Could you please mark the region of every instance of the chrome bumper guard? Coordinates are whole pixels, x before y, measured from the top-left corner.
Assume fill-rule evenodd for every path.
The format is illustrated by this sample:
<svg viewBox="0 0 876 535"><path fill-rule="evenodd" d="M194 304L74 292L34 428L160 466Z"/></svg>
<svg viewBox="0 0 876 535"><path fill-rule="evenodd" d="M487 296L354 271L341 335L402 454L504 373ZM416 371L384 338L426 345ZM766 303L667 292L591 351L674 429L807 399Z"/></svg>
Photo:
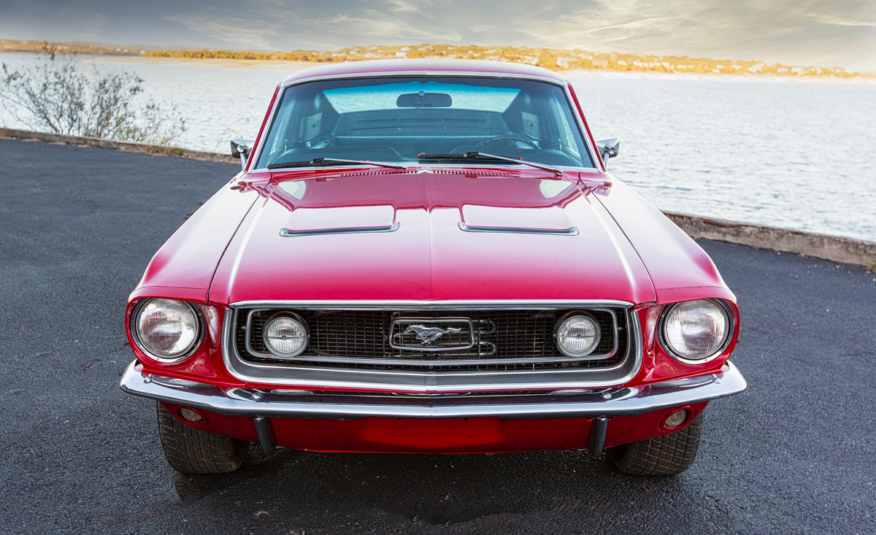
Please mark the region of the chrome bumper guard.
<svg viewBox="0 0 876 535"><path fill-rule="evenodd" d="M735 366L728 362L719 373L693 378L663 382L640 387L623 387L592 389L571 389L534 393L410 394L385 394L322 392L281 389L224 388L197 382L141 373L135 360L127 369L120 383L122 390L130 394L233 416L350 419L370 417L417 418L450 418L495 417L510 419L635 416L659 409L687 405L734 395L746 389L746 381Z"/></svg>

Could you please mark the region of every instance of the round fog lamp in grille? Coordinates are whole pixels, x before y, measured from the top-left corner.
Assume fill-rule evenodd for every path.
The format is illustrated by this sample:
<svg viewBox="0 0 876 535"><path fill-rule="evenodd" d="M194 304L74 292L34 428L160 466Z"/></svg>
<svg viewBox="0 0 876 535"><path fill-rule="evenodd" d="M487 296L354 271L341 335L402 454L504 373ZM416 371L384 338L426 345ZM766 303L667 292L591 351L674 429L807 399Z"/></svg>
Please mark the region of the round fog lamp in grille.
<svg viewBox="0 0 876 535"><path fill-rule="evenodd" d="M676 428L682 425L688 418L690 414L688 410L684 409L675 412L669 415L664 421L664 427L670 429Z"/></svg>
<svg viewBox="0 0 876 535"><path fill-rule="evenodd" d="M599 324L591 315L583 313L576 313L561 319L556 329L556 342L559 350L565 355L571 357L581 357L589 355L597 348L601 336Z"/></svg>
<svg viewBox="0 0 876 535"><path fill-rule="evenodd" d="M306 324L300 317L290 314L279 314L270 318L265 324L263 330L263 340L268 350L274 355L281 358L295 357L303 352L307 345L308 339L308 332Z"/></svg>

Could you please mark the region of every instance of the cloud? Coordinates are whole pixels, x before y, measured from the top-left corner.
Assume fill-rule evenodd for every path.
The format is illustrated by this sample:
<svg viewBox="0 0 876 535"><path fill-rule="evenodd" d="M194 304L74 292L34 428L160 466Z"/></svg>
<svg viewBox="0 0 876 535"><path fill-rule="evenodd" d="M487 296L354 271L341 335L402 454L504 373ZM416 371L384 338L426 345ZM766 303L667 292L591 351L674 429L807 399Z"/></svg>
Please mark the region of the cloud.
<svg viewBox="0 0 876 535"><path fill-rule="evenodd" d="M594 33L596 32L614 29L626 29L637 28L650 25L659 22L663 22L676 19L679 17L656 17L652 18L620 24L616 24L588 30L588 33Z"/></svg>
<svg viewBox="0 0 876 535"><path fill-rule="evenodd" d="M216 16L200 14L180 14L178 15L165 15L161 17L168 21L177 23L190 30L198 33L205 34L240 48L267 49L271 47L271 39L276 33L276 29L270 27L275 25L266 26L264 22L247 21L239 15L220 15Z"/></svg>
<svg viewBox="0 0 876 535"><path fill-rule="evenodd" d="M395 12L421 12L420 8L418 7L412 2L404 0L388 0L387 4L391 5L390 11Z"/></svg>
<svg viewBox="0 0 876 535"><path fill-rule="evenodd" d="M103 27L104 27L106 20L105 16L101 14L97 14L89 17L85 20L77 24L77 31L78 39L85 40L97 39Z"/></svg>
<svg viewBox="0 0 876 535"><path fill-rule="evenodd" d="M659 4L638 2L634 0L616 0L610 3L600 3L580 6L562 18L534 17L524 25L522 44L576 48L604 52L609 51L680 55L734 59L756 59L793 64L835 65L861 69L876 69L876 56L868 51L876 49L876 33L872 29L872 9L869 3L861 0L775 0L768 2L741 0L730 3L719 1L668 0ZM833 13L829 18L821 13Z"/></svg>
<svg viewBox="0 0 876 535"><path fill-rule="evenodd" d="M359 16L339 15L323 21L307 21L306 24L320 27L323 31L335 33L347 33L351 27L356 28L357 36L367 38L363 44L387 44L394 39L398 41L426 41L457 42L463 38L462 34L447 27L428 25L410 25L398 20L386 18L382 12L366 11Z"/></svg>
<svg viewBox="0 0 876 535"><path fill-rule="evenodd" d="M825 24L845 26L863 26L876 28L876 22L858 21L846 19L830 15L814 15L813 19L820 23Z"/></svg>
<svg viewBox="0 0 876 535"><path fill-rule="evenodd" d="M92 40L110 42L264 50L327 49L378 44L407 44L440 43L497 46L540 46L637 53L716 57L730 59L753 59L796 64L835 65L860 69L876 69L876 26L873 0L669 0L654 3L638 0L453 0L219 0L152 0L138 3L113 0L0 0L3 4L0 20L0 36L19 39Z"/></svg>

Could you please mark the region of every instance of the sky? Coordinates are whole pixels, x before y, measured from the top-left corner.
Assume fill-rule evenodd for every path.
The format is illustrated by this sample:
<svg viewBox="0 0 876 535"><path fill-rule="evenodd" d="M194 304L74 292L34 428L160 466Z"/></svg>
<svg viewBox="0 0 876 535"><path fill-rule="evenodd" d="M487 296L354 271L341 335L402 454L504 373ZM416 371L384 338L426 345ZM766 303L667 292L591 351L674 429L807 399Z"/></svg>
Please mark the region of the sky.
<svg viewBox="0 0 876 535"><path fill-rule="evenodd" d="M853 70L876 70L876 0L527 0L304 0L48 0L0 0L0 38L23 40L77 41L169 47L197 47L247 50L335 49L356 46L437 44L577 48L597 52L616 52L778 62L794 65L837 66Z"/></svg>

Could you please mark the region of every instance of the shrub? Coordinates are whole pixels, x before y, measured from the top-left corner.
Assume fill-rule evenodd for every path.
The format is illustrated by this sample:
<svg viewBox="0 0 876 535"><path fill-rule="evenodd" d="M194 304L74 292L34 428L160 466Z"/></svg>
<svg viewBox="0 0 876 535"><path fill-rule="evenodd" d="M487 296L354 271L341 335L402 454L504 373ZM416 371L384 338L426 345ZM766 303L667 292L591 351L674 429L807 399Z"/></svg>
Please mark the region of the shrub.
<svg viewBox="0 0 876 535"><path fill-rule="evenodd" d="M151 99L142 102L143 84L144 80L132 72L103 72L94 67L85 69L71 57L57 56L53 49L47 47L36 64L13 71L3 62L0 77L0 99L12 104L10 111L15 118L32 129L66 135L82 136L167 146L177 142L186 129L185 122L176 106L163 107Z"/></svg>

